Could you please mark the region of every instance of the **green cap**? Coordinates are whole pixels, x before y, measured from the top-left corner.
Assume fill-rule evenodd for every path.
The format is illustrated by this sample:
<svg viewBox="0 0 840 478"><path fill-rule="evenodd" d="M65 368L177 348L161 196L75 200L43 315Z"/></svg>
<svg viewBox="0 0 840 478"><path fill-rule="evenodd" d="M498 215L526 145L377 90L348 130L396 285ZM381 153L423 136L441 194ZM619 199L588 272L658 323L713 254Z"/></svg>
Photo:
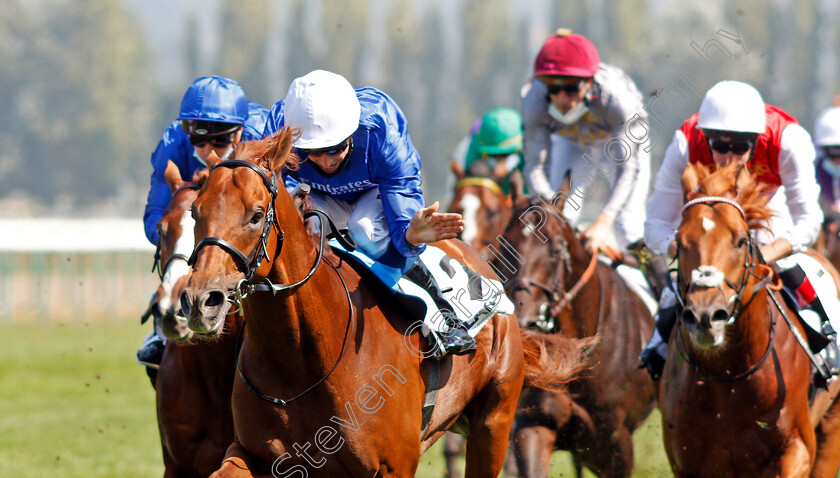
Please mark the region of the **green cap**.
<svg viewBox="0 0 840 478"><path fill-rule="evenodd" d="M516 110L509 108L497 108L487 112L482 119L482 124L477 135L479 155L504 155L519 152L523 146L523 129L521 116Z"/></svg>

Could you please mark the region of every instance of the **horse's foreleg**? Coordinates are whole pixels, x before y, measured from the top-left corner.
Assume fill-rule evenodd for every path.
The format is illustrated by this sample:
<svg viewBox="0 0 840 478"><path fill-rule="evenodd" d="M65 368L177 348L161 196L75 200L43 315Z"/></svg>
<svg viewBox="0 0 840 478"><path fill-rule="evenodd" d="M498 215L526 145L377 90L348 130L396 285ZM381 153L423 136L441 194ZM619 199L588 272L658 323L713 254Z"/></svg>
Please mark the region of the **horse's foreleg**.
<svg viewBox="0 0 840 478"><path fill-rule="evenodd" d="M797 437L790 440L780 460L780 466L781 476L785 478L803 478L808 477L811 467L811 455L807 447L801 438Z"/></svg>
<svg viewBox="0 0 840 478"><path fill-rule="evenodd" d="M244 450L239 442L235 440L228 448L227 452L220 469L213 473L209 478L254 478L246 462L247 452Z"/></svg>
<svg viewBox="0 0 840 478"><path fill-rule="evenodd" d="M551 457L556 439L556 431L550 428L541 426L529 426L527 427L517 427L514 437L514 448L516 456L516 461L520 476L525 476L533 478L547 477Z"/></svg>
<svg viewBox="0 0 840 478"><path fill-rule="evenodd" d="M820 421L816 431L817 449L815 461L811 474L814 478L834 477L840 465L840 399L835 398L828 410Z"/></svg>

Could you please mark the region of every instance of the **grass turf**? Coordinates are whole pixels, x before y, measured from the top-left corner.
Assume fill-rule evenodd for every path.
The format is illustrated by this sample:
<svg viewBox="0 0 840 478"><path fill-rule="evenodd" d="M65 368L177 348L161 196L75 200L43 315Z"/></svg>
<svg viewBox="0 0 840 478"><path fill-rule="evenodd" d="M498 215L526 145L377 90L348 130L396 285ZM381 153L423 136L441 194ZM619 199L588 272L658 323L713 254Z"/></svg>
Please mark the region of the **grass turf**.
<svg viewBox="0 0 840 478"><path fill-rule="evenodd" d="M7 325L0 327L0 476L55 477L139 477L162 476L163 470L154 406L154 393L142 367L134 363L134 354L142 338L151 329L133 320L113 323L41 325ZM634 436L636 465L633 477L657 477L670 475L661 442L658 415L654 414ZM442 441L422 456L416 477L422 478L443 477ZM554 456L550 477L574 477L567 453L557 452Z"/></svg>

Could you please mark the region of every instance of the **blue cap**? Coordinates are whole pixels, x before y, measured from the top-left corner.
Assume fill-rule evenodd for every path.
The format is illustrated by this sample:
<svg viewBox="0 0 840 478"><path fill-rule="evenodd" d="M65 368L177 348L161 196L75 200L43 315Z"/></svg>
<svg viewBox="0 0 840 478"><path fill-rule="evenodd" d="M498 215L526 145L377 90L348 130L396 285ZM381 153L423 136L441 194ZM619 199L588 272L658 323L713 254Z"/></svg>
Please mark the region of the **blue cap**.
<svg viewBox="0 0 840 478"><path fill-rule="evenodd" d="M196 120L243 125L248 117L248 101L243 90L236 81L218 76L210 76L197 79L187 90L181 102L179 120Z"/></svg>

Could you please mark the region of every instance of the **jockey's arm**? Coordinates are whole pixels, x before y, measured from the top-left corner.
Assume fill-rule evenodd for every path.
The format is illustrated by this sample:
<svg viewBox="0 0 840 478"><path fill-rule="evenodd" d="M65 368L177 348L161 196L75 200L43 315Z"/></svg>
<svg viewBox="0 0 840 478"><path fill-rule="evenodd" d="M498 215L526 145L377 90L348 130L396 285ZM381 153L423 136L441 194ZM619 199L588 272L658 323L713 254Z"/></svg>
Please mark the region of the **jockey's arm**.
<svg viewBox="0 0 840 478"><path fill-rule="evenodd" d="M546 125L548 117L545 101L545 87L537 80L533 80L523 88L522 105L522 112L524 132L524 141L523 145L524 163L523 172L531 193L550 198L555 194L549 182L547 171L549 166L548 162L550 157L550 133Z"/></svg>
<svg viewBox="0 0 840 478"><path fill-rule="evenodd" d="M676 253L675 232L680 223L680 213L683 202L681 179L688 161L687 142L683 133L677 130L671 143L667 149L661 166L656 176L653 191L648 201L644 231L645 244L656 254L668 254L673 257Z"/></svg>
<svg viewBox="0 0 840 478"><path fill-rule="evenodd" d="M171 199L171 191L164 179L164 173L169 160L173 161L179 168L183 177L191 178L193 171L185 171L189 166L189 162L194 149L190 143L188 137L179 126L179 122L175 121L167 128L150 159L153 170L151 177L150 188L144 212L144 228L147 238L152 244L157 245L159 241L157 225Z"/></svg>
<svg viewBox="0 0 840 478"><path fill-rule="evenodd" d="M637 187L648 188L648 184L640 185L638 180L642 168L650 168L649 159L643 162L641 156L640 145L633 141L629 141L629 135L625 134L625 124L633 118L634 110L643 112L635 114L643 121L647 122L647 114L642 108L640 98L635 95L616 95L611 98L609 119L614 125L608 140L603 149L604 154L610 162L614 163L617 176L609 198L600 213L584 233L585 248L591 252L606 244L614 221L620 210L625 207L629 199Z"/></svg>
<svg viewBox="0 0 840 478"><path fill-rule="evenodd" d="M777 244L773 249L777 254L800 252L813 245L817 238L823 221L823 214L819 204L820 187L816 181L814 166L815 153L810 135L800 125L791 124L782 132L781 149L778 160L779 172L784 190L786 202L792 221L792 228L788 231L773 231L777 238L771 245L782 239L787 240L787 248ZM769 260L766 254L764 258Z"/></svg>

